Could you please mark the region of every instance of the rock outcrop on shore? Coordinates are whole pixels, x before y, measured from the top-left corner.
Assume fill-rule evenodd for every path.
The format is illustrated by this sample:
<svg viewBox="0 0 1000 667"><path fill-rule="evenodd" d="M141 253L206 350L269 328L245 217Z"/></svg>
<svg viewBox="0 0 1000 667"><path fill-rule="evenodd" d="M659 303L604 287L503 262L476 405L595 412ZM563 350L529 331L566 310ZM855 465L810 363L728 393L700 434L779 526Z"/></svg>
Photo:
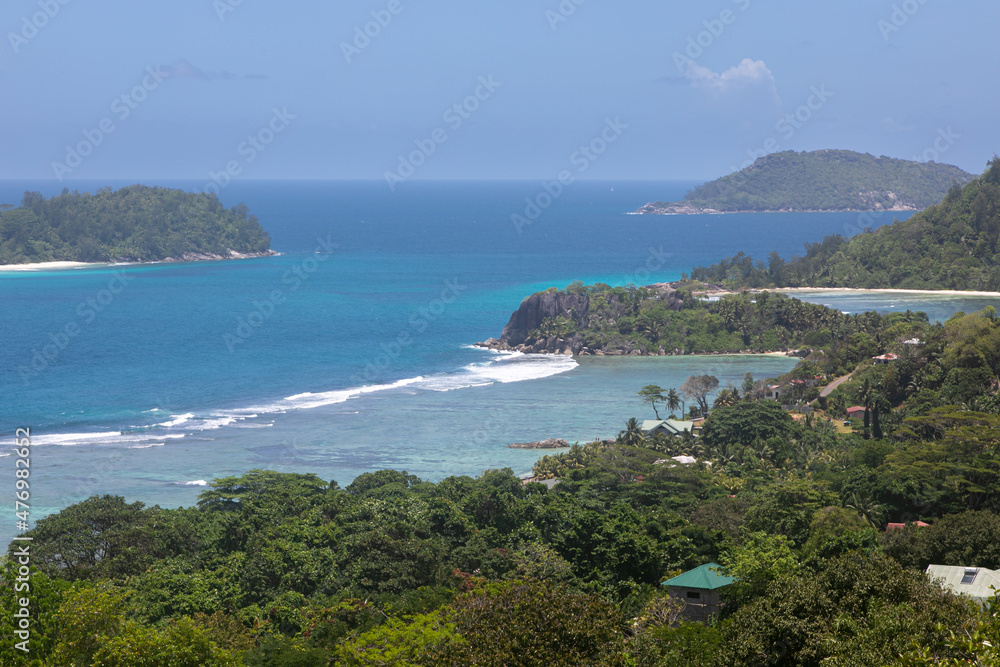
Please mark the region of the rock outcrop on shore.
<svg viewBox="0 0 1000 667"><path fill-rule="evenodd" d="M568 448L571 446L569 442L563 439L549 438L541 441L526 443L515 443L508 445L508 448L529 449L553 449Z"/></svg>
<svg viewBox="0 0 1000 667"><path fill-rule="evenodd" d="M205 253L197 253L191 252L185 253L176 258L172 257L167 257L158 261L165 262L181 262L242 259L273 256L279 255L278 251L270 250L258 252L243 253L230 249L227 254Z"/></svg>

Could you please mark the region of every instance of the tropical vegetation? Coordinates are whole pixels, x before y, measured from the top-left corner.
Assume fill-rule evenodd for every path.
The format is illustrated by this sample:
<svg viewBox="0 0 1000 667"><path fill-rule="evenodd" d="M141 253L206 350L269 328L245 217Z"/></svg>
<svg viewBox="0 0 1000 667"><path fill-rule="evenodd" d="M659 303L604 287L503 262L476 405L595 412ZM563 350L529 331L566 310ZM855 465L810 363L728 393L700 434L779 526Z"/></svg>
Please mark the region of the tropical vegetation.
<svg viewBox="0 0 1000 667"><path fill-rule="evenodd" d="M61 195L46 200L39 192L26 192L19 206L2 205L0 215L0 264L58 261L102 262L117 261L154 261L170 257L178 259L187 254L212 254L227 256L233 251L244 254L264 253L270 249L270 238L243 203L226 210L215 194L189 193L175 189L133 185L114 191L110 188L102 188L93 194L64 190Z"/></svg>
<svg viewBox="0 0 1000 667"><path fill-rule="evenodd" d="M540 458L534 479L559 481L554 487L522 480L506 469L431 483L391 469L362 475L345 487L312 475L259 471L213 480L194 507L170 510L98 495L39 521L31 532L31 655L24 655L9 641L0 646L0 663L7 665L907 665L956 664L973 658L987 665L998 637L998 601L983 608L929 580L922 572L930 563L1000 568L1000 318L988 309L933 326L918 322L926 337L912 354L891 364L855 363L851 380L812 404L815 411L803 419L762 398L751 375L714 403L698 437L648 436L633 417L616 440L575 445L565 452ZM660 583L682 571L714 560L738 581L726 591L723 611L708 627L683 620L679 604L661 590ZM831 418L854 401L880 408L879 428L840 432ZM17 564L8 557L0 590L0 634L13 637ZM646 386L636 401L669 394ZM874 351L893 349L896 339L882 338ZM816 361L805 359L800 366L812 375ZM682 454L697 461L684 465L671 458ZM886 532L889 521L908 526ZM692 376L705 387L712 376Z"/></svg>
<svg viewBox="0 0 1000 667"><path fill-rule="evenodd" d="M762 156L744 169L699 186L687 193L682 204L695 209L710 209L724 212L920 210L939 202L953 184L965 184L974 176L955 166L931 162L925 163L859 153L845 150L819 150L810 152L783 151ZM658 212L673 205L655 201L643 208L642 212Z"/></svg>
<svg viewBox="0 0 1000 667"><path fill-rule="evenodd" d="M833 287L978 290L1000 291L1000 159L994 158L982 175L964 186L952 185L941 202L907 219L861 233L849 239L839 235L830 236L819 242L806 245L804 256L785 259L772 252L766 263L741 253L708 267L698 267L691 272L691 277L697 280L721 283L731 287Z"/></svg>

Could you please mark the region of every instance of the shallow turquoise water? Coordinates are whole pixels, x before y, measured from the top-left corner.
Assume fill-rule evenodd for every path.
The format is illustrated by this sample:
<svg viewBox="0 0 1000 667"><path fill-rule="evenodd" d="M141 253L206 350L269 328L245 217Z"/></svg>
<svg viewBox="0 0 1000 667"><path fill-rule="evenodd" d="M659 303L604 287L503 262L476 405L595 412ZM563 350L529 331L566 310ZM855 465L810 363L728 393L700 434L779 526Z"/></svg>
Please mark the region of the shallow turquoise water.
<svg viewBox="0 0 1000 667"><path fill-rule="evenodd" d="M33 519L99 492L166 506L191 505L207 479L257 468L316 473L345 484L362 472L392 466L432 480L503 466L527 473L539 453L505 448L510 443L558 436L573 441L615 435L629 416L647 417L634 395L643 385L679 386L688 375L707 373L738 382L746 371L767 378L791 369L794 360L771 357L583 358L499 355L469 346L497 334L525 295L577 279L622 284L673 280L691 268L743 250L763 258L773 249L787 255L800 251L804 243L853 228L857 214L767 214L673 218L625 215L647 201L681 197L686 183L578 183L520 234L509 219L539 187L533 183L412 183L390 196L382 183L236 183L222 193L227 206L244 200L272 235L279 257L239 261L115 267L0 275L0 389L4 398L0 434L28 425L34 434L32 477ZM16 190L51 188L51 184L0 183L3 201L17 201ZM0 457L0 480L13 480L12 456ZM823 295L822 299L843 310L860 306L856 302ZM0 521L0 541L14 535L13 522ZM316 254L331 242L339 247Z"/></svg>

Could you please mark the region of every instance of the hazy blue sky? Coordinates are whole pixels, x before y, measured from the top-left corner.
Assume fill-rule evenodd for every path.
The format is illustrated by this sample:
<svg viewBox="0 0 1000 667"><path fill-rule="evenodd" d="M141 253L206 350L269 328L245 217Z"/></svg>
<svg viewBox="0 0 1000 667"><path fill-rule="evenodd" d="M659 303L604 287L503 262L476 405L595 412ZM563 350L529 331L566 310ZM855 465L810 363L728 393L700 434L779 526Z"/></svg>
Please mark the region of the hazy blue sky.
<svg viewBox="0 0 1000 667"><path fill-rule="evenodd" d="M266 2L262 0L96 0L8 0L0 11L5 43L0 48L1 178L206 178L231 167L238 178L384 178L387 170L412 178L551 178L568 168L584 179L699 179L723 175L761 150L843 148L903 158L935 159L978 173L1000 147L1000 50L996 49L1000 6L995 0L840 0L833 2L794 0L631 1L585 0L395 0Z"/></svg>

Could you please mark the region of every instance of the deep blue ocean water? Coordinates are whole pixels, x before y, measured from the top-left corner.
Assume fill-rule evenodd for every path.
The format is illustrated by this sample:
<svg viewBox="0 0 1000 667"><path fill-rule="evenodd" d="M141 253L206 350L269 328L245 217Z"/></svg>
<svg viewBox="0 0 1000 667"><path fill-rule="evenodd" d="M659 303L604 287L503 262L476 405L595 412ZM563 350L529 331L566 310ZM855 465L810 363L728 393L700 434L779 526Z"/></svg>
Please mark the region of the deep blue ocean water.
<svg viewBox="0 0 1000 667"><path fill-rule="evenodd" d="M706 373L737 382L747 370L762 378L788 371L795 361L778 357L583 358L501 355L470 346L500 332L521 299L534 291L579 281L641 284L678 279L681 273L742 250L763 260L773 249L786 256L802 252L803 244L855 229L858 214L772 214L672 217L626 215L648 201L678 199L692 183L577 182L520 230L511 220L544 190L535 182L412 182L390 193L383 182L235 182L220 195L226 205L245 202L271 235L278 257L234 261L121 266L24 273L0 272L0 390L3 395L0 432L11 445L16 427L31 427L34 446L31 472L33 519L99 492L166 506L190 505L211 478L262 468L311 473L346 484L361 472L393 467L433 480L502 466L527 473L539 453L506 448L507 444L558 436L574 441L615 435L629 416L647 417L634 392L647 383L678 387L688 375ZM935 319L983 306L988 300L935 300L901 294L873 304L860 295L817 295L809 298L846 310L929 307ZM63 186L51 183L0 182L0 202L17 203L26 188L56 195ZM0 451L0 488L13 481L11 446ZM15 535L13 515L0 521L0 541ZM90 191L107 183L78 182L72 188ZM194 191L201 183L157 182Z"/></svg>

